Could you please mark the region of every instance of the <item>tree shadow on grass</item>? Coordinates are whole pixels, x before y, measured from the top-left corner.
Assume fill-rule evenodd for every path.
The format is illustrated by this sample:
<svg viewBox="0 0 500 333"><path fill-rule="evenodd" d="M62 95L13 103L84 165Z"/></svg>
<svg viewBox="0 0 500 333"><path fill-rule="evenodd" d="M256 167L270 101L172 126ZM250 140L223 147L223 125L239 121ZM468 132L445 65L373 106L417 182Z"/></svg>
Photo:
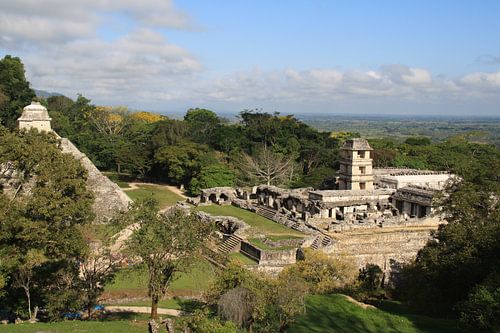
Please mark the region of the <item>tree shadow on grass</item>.
<svg viewBox="0 0 500 333"><path fill-rule="evenodd" d="M442 333L469 332L458 320L447 318L432 317L416 313L411 307L401 302L385 300L380 300L371 302L369 303L386 312L404 317L410 321L418 329L424 332L433 333Z"/></svg>
<svg viewBox="0 0 500 333"><path fill-rule="evenodd" d="M124 320L128 321L133 320L146 320L149 318L149 314L138 313L123 311L124 312L119 311L121 312L109 312L102 315L99 319L99 321L115 321Z"/></svg>
<svg viewBox="0 0 500 333"><path fill-rule="evenodd" d="M181 311L190 313L196 311L194 310L200 309L206 304L196 299L185 299L174 297L174 298L181 308Z"/></svg>
<svg viewBox="0 0 500 333"><path fill-rule="evenodd" d="M326 296L314 295L307 298L307 311L305 315L299 317L295 323L290 326L289 333L322 333L327 332L336 333L340 332L359 333L421 333L426 332L430 333L437 332L443 333L460 332L466 332L458 329L458 323L452 320L431 318L408 313L408 308L401 307L397 307L397 304L389 304L387 311L384 309L364 308L348 301L341 295L332 295Z"/></svg>

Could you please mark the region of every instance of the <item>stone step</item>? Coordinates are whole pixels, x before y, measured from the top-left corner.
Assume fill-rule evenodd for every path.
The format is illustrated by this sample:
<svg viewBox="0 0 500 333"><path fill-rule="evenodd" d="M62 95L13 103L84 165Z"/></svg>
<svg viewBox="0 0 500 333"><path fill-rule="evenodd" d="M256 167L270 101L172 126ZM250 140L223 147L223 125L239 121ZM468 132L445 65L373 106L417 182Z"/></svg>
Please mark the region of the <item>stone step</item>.
<svg viewBox="0 0 500 333"><path fill-rule="evenodd" d="M218 250L220 253L224 253L226 254L230 252L236 248L241 242L242 241L241 237L238 236L233 234L226 240L219 245Z"/></svg>
<svg viewBox="0 0 500 333"><path fill-rule="evenodd" d="M331 237L327 236L324 236L321 242L322 247L324 247L329 246L332 242L332 241Z"/></svg>
<svg viewBox="0 0 500 333"><path fill-rule="evenodd" d="M316 236L313 242L310 247L313 249L317 250L319 247L319 236Z"/></svg>

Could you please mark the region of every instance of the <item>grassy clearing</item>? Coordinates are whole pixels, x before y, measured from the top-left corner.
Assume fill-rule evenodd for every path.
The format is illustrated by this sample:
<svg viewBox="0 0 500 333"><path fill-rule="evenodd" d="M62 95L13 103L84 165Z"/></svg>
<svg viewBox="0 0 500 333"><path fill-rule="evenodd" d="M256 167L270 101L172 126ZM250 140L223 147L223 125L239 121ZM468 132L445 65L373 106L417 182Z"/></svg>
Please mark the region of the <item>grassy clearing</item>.
<svg viewBox="0 0 500 333"><path fill-rule="evenodd" d="M319 333L328 332L335 333L339 332L362 333L441 333L464 332L460 330L457 322L452 320L431 318L429 317L410 314L398 314L377 309L369 308L365 309L360 306L349 301L342 295L313 295L306 298L306 314L298 318L297 322L293 324L287 332L292 333Z"/></svg>
<svg viewBox="0 0 500 333"><path fill-rule="evenodd" d="M120 333L124 332L131 333L142 333L147 331L147 320L145 316L131 313L123 313L119 315L124 319L118 320L88 321L68 321L49 323L40 323L30 324L30 323L2 325L0 331L3 333L64 333L68 332L77 333Z"/></svg>
<svg viewBox="0 0 500 333"><path fill-rule="evenodd" d="M302 233L289 228L254 213L231 205L226 206L212 205L207 206L202 206L197 209L216 216L232 216L240 219L244 221L252 227L251 233L255 234L276 235L283 235L299 237L305 237Z"/></svg>
<svg viewBox="0 0 500 333"><path fill-rule="evenodd" d="M177 274L169 289L170 293L176 295L184 295L189 296L199 294L207 289L215 276L215 267L205 260L198 259L193 262L192 268L188 271ZM135 297L143 297L147 296L147 283L148 275L146 267L131 267L122 269L117 273L114 281L106 286L105 290L106 296L112 298Z"/></svg>
<svg viewBox="0 0 500 333"><path fill-rule="evenodd" d="M120 188L125 189L131 188L131 187L128 182L118 180L116 181L114 181Z"/></svg>
<svg viewBox="0 0 500 333"><path fill-rule="evenodd" d="M174 193L164 186L158 185L138 185L137 188L126 191L127 195L134 201L141 200L152 197L158 201L160 208L165 208L174 205L178 201L183 201L184 199L180 196Z"/></svg>
<svg viewBox="0 0 500 333"><path fill-rule="evenodd" d="M229 258L238 262L243 265L257 265L258 263L258 262L246 256L239 252L234 252L236 253L231 253L229 254Z"/></svg>
<svg viewBox="0 0 500 333"><path fill-rule="evenodd" d="M135 181L134 180L134 178L127 174L119 174L115 172L101 172L121 188L125 189L130 188L129 182Z"/></svg>

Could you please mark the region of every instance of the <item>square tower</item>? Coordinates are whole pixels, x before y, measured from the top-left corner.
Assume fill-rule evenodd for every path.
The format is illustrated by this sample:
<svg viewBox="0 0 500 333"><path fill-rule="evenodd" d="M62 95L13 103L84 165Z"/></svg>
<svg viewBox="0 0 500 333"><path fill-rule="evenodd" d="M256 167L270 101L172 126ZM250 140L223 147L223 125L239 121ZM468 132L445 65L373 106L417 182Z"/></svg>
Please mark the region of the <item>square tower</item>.
<svg viewBox="0 0 500 333"><path fill-rule="evenodd" d="M40 131L51 132L51 119L49 116L47 109L38 102L32 102L31 104L23 108L22 116L17 119L18 129L28 129L35 128Z"/></svg>
<svg viewBox="0 0 500 333"><path fill-rule="evenodd" d="M339 185L339 190L374 190L371 151L373 151L366 139L356 138L356 139L347 140L341 148L340 169L338 173L339 177L338 183Z"/></svg>

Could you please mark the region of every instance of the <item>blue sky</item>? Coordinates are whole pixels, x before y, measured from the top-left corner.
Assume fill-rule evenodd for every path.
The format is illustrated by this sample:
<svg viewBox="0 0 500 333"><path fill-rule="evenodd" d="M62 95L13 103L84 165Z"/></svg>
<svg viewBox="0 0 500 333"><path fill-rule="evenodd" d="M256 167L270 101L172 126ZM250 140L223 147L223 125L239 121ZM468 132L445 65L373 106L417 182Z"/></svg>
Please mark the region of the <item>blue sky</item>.
<svg viewBox="0 0 500 333"><path fill-rule="evenodd" d="M174 31L170 33L172 41L191 50L204 59L211 69L223 72L227 70L243 70L252 66L268 69L283 67L293 67L301 69L331 67L348 69L353 68L369 69L385 64L406 64L452 75L466 74L471 69L491 69L474 61L479 55L500 54L500 1L494 1L460 1L263 1L237 1L218 1L219 7L208 1L181 1L178 6L195 17L203 29L200 33Z"/></svg>
<svg viewBox="0 0 500 333"><path fill-rule="evenodd" d="M184 110L190 107L205 107L224 112L258 108L285 113L331 113L475 115L500 115L500 1L338 1L180 0L106 1L90 0L71 3L65 0L17 1L0 0L0 53L19 55L25 63L29 79L35 88L61 92L71 97L80 92L97 104L126 105L132 108L167 112Z"/></svg>

